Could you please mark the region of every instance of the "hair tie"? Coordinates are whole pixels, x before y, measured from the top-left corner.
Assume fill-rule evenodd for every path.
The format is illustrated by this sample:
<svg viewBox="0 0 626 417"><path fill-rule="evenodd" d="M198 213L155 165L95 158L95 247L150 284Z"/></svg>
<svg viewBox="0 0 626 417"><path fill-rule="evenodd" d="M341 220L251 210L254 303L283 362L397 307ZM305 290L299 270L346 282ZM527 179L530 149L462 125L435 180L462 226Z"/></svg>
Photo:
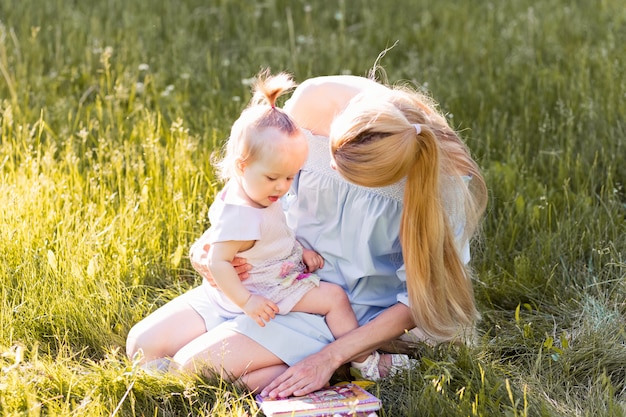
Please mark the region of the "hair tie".
<svg viewBox="0 0 626 417"><path fill-rule="evenodd" d="M416 134L419 135L421 133L422 129L422 125L420 124L412 124L412 125L415 129L416 130Z"/></svg>

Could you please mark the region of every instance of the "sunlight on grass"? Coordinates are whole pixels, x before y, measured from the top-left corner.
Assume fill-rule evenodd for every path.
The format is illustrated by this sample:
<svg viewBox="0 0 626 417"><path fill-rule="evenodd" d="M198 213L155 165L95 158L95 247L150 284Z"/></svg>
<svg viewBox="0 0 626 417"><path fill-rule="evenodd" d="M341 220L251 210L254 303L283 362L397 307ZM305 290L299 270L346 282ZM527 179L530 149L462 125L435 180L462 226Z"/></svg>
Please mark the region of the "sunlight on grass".
<svg viewBox="0 0 626 417"><path fill-rule="evenodd" d="M171 374L149 375L123 358L117 350L110 352L100 361L94 362L81 355L63 353L54 358L37 357L35 352L26 352L19 345L3 350L2 361L3 369L0 381L3 392L0 404L3 410L19 411L29 415L87 415L91 416L138 415L169 415L173 416L190 413L200 416L223 415L245 415L251 407L255 407L254 402L249 394L239 393L232 387L217 379L209 380L180 375L175 377Z"/></svg>
<svg viewBox="0 0 626 417"><path fill-rule="evenodd" d="M249 98L250 78L262 67L292 72L298 81L321 74L366 74L380 52L398 42L382 60L390 82L409 82L435 96L451 123L462 133L485 172L491 198L481 240L475 244L472 263L477 272L476 295L483 318L479 326L480 339L472 346L415 346L421 365L371 388L384 401L381 416L445 415L456 416L626 416L626 190L626 123L626 8L617 0L572 5L561 0L504 2L346 1L201 2L130 1L82 2L69 6L60 1L0 1L0 374L0 415L253 416L259 413L251 396L218 379L146 374L123 355L128 328L159 306L200 282L187 260L189 245L207 226L207 209L220 186L211 163L212 152L220 150L232 124Z"/></svg>

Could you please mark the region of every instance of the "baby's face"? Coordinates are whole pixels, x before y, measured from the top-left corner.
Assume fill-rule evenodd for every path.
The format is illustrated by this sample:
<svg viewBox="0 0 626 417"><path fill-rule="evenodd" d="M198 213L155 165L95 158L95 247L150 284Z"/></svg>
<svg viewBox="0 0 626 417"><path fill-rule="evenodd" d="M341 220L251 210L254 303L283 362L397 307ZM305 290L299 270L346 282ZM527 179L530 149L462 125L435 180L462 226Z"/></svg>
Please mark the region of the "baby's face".
<svg viewBox="0 0 626 417"><path fill-rule="evenodd" d="M263 134L271 136L264 140L272 141L272 145L265 150L252 162L243 164L240 177L240 184L248 198L259 207L267 207L278 200L287 193L295 176L306 161L308 149L305 137L299 138L289 137L274 129L267 129Z"/></svg>

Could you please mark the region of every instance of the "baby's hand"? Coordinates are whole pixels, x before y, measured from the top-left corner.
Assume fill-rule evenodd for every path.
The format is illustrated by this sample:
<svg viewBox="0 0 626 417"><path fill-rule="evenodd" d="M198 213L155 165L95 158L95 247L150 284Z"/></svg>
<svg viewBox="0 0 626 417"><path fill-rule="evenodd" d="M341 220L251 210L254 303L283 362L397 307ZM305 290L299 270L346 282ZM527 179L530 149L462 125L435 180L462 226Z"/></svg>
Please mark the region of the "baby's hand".
<svg viewBox="0 0 626 417"><path fill-rule="evenodd" d="M303 248L303 254L302 259L307 268L306 272L311 273L324 266L324 261L323 257L314 251L309 249Z"/></svg>
<svg viewBox="0 0 626 417"><path fill-rule="evenodd" d="M259 295L252 294L242 309L243 309L244 313L256 321L261 327L265 327L265 322L268 322L275 317L279 310L278 306L273 302Z"/></svg>

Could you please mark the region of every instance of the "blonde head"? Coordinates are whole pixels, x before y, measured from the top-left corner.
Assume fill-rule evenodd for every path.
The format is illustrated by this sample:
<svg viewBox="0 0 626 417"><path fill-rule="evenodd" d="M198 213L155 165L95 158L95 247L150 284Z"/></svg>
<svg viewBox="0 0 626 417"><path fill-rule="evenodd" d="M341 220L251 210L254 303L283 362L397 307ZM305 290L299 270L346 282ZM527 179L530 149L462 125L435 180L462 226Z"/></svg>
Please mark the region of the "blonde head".
<svg viewBox="0 0 626 417"><path fill-rule="evenodd" d="M364 94L353 99L344 112L336 117L331 127L330 138L331 153L338 172L349 181L362 186L371 187L387 186L406 178L400 236L406 271L410 306L417 326L435 341L452 340L463 337L472 330L478 315L475 305L469 268L462 261L445 207L442 184L462 184L458 189L464 196L465 238L469 239L474 233L485 209L487 194L484 180L477 165L470 155L468 149L439 112L432 100L426 96L406 88L389 89L387 96ZM471 176L470 188L464 187L463 176Z"/></svg>
<svg viewBox="0 0 626 417"><path fill-rule="evenodd" d="M287 148L283 139L290 141L299 147L307 147L306 139L293 120L281 109L276 106L276 100L283 94L297 85L288 74L282 73L272 76L268 70L263 70L257 76L253 88L253 96L250 103L233 124L223 158L218 164L219 173L222 179L227 180L236 175L238 165L243 164L249 164L260 158L266 152L273 152ZM266 135L268 129L274 129L279 135Z"/></svg>

